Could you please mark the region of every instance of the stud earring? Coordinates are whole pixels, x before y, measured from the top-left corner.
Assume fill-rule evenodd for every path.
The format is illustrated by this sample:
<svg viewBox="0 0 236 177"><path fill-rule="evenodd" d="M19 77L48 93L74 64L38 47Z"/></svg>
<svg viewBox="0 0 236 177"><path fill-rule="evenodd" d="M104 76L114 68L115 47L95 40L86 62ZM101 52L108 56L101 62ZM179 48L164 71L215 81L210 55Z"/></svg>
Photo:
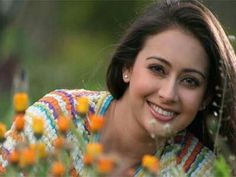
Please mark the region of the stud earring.
<svg viewBox="0 0 236 177"><path fill-rule="evenodd" d="M129 78L127 74L126 74L123 76L124 82L128 82L129 80Z"/></svg>

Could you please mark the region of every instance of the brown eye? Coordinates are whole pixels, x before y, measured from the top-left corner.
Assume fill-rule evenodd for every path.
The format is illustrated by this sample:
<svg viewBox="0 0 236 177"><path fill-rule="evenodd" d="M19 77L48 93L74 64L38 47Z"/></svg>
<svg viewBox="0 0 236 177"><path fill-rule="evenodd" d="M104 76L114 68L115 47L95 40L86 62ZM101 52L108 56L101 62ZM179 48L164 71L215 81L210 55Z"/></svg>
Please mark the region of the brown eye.
<svg viewBox="0 0 236 177"><path fill-rule="evenodd" d="M200 83L197 79L189 77L182 79L182 81L181 81L183 85L187 86L189 88L195 88L199 86L200 84Z"/></svg>
<svg viewBox="0 0 236 177"><path fill-rule="evenodd" d="M165 71L164 67L160 65L153 65L149 66L149 68L152 72L156 74L165 75L166 72Z"/></svg>

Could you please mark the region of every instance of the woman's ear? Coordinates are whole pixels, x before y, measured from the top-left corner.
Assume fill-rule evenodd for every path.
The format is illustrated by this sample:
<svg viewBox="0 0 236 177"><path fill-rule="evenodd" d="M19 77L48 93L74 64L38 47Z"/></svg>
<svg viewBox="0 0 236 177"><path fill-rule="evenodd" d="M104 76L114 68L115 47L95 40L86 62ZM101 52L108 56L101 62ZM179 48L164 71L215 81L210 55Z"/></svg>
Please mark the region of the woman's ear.
<svg viewBox="0 0 236 177"><path fill-rule="evenodd" d="M129 83L131 74L131 69L129 69L125 67L124 69L123 67L122 74L123 80L125 83Z"/></svg>

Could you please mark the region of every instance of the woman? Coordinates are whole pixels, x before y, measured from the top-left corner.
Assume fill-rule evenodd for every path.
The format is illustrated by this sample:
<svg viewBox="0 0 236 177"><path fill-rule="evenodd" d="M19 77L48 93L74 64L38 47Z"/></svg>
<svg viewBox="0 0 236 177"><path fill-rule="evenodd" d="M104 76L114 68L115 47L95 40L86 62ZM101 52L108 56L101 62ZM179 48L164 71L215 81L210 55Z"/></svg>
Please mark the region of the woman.
<svg viewBox="0 0 236 177"><path fill-rule="evenodd" d="M35 141L30 125L34 116L42 116L46 122L45 133L43 139L50 149L53 141L57 136L54 124L60 114L71 115L80 132L87 132L87 128L79 118L75 108L77 104L76 99L82 96L88 97L90 101L90 114L98 114L103 116L106 121L98 139L103 145L105 152L118 154L122 164L118 170L114 172L113 176L124 176L128 169L135 168L135 176L143 176L143 170L140 166L141 157L146 154L156 155L160 160L161 175L168 176L171 168L176 167L184 172L188 176L213 176L213 165L215 157L213 151L216 147L214 143L215 138L211 139L205 130L208 117L214 115L216 120L221 121L220 134L227 137L232 143L232 149L236 147L233 138L235 134L235 82L236 74L235 55L227 37L219 23L212 13L205 7L197 1L178 2L179 1L165 1L153 4L143 15L134 22L122 39L113 56L107 72L107 87L109 92L102 92L82 90L57 90L47 95L28 109L25 116L27 123L25 134L31 141ZM83 174L83 165L81 161L81 152L77 149L73 154L75 173ZM4 149L11 150L15 145L9 137L4 144ZM76 141L74 135L70 133L66 137L71 140ZM2 167L6 166L7 162L3 158ZM226 106L220 107L215 105L221 105L223 100ZM91 135L84 133L87 139ZM230 115L230 119L224 119Z"/></svg>

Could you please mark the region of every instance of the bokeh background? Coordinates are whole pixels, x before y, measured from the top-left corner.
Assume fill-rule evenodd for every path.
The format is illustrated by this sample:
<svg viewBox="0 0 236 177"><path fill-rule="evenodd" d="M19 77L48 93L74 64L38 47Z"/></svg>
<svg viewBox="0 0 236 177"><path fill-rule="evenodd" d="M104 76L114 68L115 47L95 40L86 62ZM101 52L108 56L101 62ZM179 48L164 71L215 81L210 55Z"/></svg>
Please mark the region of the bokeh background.
<svg viewBox="0 0 236 177"><path fill-rule="evenodd" d="M77 88L82 88L94 90L101 90L105 89L105 76L107 65L114 49L125 30L138 14L142 12L145 7L154 1L148 0L0 0L0 121L9 124L11 121L9 116L12 111L13 78L18 71L22 69L26 71L28 79L30 102L33 103L48 92L58 88L66 88L70 89ZM201 0L205 5L209 7L220 20L228 34L231 35L232 42L235 47L234 36L236 33L236 23L235 19L236 15L236 0Z"/></svg>

